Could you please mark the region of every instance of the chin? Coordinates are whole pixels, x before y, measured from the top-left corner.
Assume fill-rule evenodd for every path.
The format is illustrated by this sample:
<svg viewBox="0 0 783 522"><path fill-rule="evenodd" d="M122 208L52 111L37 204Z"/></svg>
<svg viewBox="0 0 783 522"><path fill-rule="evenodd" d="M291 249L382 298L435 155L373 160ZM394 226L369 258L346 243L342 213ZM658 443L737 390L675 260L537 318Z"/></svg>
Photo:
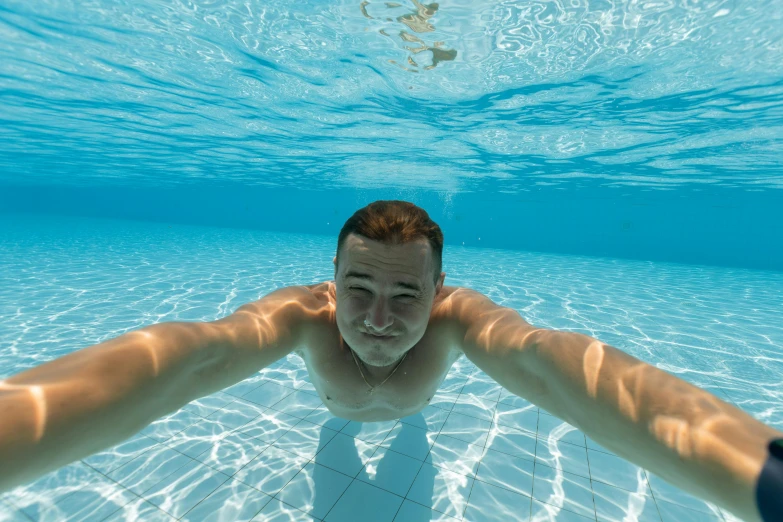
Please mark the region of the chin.
<svg viewBox="0 0 783 522"><path fill-rule="evenodd" d="M407 350L402 350L382 345L368 345L364 344L358 345L359 349L353 349L364 364L371 366L380 367L388 366L394 364L400 360Z"/></svg>

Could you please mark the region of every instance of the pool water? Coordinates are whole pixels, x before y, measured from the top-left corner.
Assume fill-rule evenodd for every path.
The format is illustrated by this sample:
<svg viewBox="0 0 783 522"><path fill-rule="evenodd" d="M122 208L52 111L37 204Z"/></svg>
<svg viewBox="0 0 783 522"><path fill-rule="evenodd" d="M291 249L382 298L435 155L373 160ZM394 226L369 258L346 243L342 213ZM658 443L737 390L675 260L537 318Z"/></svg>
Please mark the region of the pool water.
<svg viewBox="0 0 783 522"><path fill-rule="evenodd" d="M606 450L579 431L524 400L507 393L465 358L458 360L430 405L417 415L390 422L358 423L330 416L311 385L302 360L292 355L227 389L194 402L156 422L118 446L65 467L0 497L0 521L234 520L275 521L503 521L514 520L687 522L736 520L728 513L693 497ZM212 321L280 286L329 280L335 237L127 221L16 215L0 219L0 378L150 323L175 320ZM778 429L783 428L782 330L778 319L783 273L775 272L447 246L443 255L448 284L469 286L518 311L532 324L587 333L708 390ZM493 268L481 273L473 268L479 264Z"/></svg>
<svg viewBox="0 0 783 522"><path fill-rule="evenodd" d="M406 199L423 207L444 230L446 284L473 287L538 326L586 333L701 387L772 426L783 430L783 48L783 3L778 0L494 0L398 1L326 0L3 0L0 4L0 379L146 325L163 321L211 321L282 286L330 280L338 230L355 210L377 199ZM415 416L385 423L355 423L332 417L320 402L301 360L291 355L238 384L181 408L118 445L0 496L0 521L265 521L390 522L461 521L732 522L735 518L613 455L578 430L504 390L464 358L457 361L431 405Z"/></svg>

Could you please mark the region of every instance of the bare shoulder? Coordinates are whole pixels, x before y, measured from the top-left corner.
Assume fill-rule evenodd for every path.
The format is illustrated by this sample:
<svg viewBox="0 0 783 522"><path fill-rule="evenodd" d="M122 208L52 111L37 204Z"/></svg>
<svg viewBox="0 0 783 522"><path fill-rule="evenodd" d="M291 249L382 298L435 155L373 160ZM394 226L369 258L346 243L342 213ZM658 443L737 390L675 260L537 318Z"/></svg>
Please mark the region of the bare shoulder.
<svg viewBox="0 0 783 522"><path fill-rule="evenodd" d="M442 318L461 339L474 338L486 333L491 329L497 330L500 326L527 329L534 329L515 309L497 304L481 292L465 287L444 287L433 310L433 317Z"/></svg>
<svg viewBox="0 0 783 522"><path fill-rule="evenodd" d="M307 309L315 306L315 302L314 295L307 286L298 286L292 286L282 287L273 291L254 301L244 304L237 309L237 312L256 313L268 312L270 306L276 307L283 306L287 306L293 308L302 308Z"/></svg>
<svg viewBox="0 0 783 522"><path fill-rule="evenodd" d="M462 322L474 320L477 316L485 313L511 309L499 305L483 294L475 290L466 287L444 286L440 294L438 295L434 304L434 310L439 314Z"/></svg>
<svg viewBox="0 0 783 522"><path fill-rule="evenodd" d="M306 326L334 313L334 307L326 297L327 292L323 285L294 285L280 288L255 301L249 302L239 307L232 315L225 318L230 324L247 323L251 325L284 325L288 328L299 329Z"/></svg>

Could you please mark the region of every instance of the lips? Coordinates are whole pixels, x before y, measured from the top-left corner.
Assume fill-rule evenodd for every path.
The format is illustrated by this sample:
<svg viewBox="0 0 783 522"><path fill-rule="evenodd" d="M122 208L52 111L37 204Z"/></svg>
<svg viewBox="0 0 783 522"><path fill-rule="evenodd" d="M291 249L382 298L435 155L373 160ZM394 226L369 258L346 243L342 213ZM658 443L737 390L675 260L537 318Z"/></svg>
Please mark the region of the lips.
<svg viewBox="0 0 783 522"><path fill-rule="evenodd" d="M367 332L364 332L364 334L373 338L380 339L384 339L393 337L390 335L379 335Z"/></svg>

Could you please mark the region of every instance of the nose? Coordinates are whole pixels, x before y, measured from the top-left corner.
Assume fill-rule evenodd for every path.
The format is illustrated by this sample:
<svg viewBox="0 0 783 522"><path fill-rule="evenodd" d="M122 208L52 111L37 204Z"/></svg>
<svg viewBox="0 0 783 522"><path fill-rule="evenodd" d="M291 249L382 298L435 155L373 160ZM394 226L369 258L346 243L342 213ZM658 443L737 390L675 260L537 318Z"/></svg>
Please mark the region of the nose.
<svg viewBox="0 0 783 522"><path fill-rule="evenodd" d="M365 320L365 325L369 327L376 332L382 332L391 326L393 322L393 317L389 312L389 308L382 299L376 299L372 307L369 312L368 316Z"/></svg>

